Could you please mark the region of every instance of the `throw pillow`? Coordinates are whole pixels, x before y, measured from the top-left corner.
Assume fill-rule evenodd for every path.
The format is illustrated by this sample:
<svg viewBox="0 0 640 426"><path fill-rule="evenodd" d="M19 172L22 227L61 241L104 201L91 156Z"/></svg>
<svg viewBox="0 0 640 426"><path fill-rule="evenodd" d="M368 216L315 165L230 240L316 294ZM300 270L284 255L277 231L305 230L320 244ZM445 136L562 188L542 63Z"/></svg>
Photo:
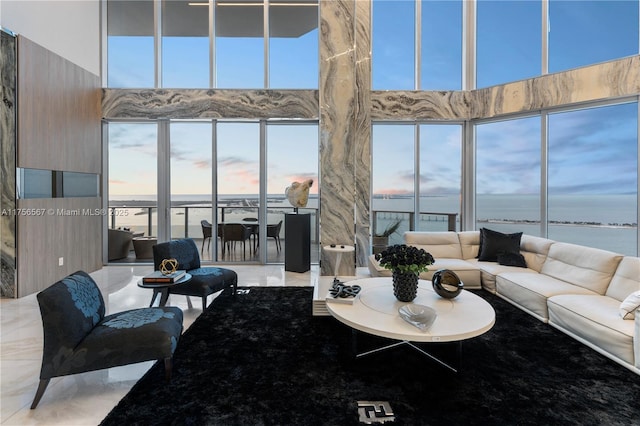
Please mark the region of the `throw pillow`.
<svg viewBox="0 0 640 426"><path fill-rule="evenodd" d="M480 228L479 235L479 242L478 253L475 258L479 258L482 251L483 241L483 232L482 232L484 228Z"/></svg>
<svg viewBox="0 0 640 426"><path fill-rule="evenodd" d="M478 260L483 261L497 261L498 254L511 253L520 253L520 243L522 232L510 234L506 234L485 228L481 228L482 242L482 248Z"/></svg>
<svg viewBox="0 0 640 426"><path fill-rule="evenodd" d="M623 319L628 320L633 320L635 317L635 311L640 308L640 290L634 292L627 296L620 306L620 314Z"/></svg>
<svg viewBox="0 0 640 426"><path fill-rule="evenodd" d="M519 267L526 268L527 266L526 261L523 255L519 253L501 253L497 255L497 260L500 265Z"/></svg>

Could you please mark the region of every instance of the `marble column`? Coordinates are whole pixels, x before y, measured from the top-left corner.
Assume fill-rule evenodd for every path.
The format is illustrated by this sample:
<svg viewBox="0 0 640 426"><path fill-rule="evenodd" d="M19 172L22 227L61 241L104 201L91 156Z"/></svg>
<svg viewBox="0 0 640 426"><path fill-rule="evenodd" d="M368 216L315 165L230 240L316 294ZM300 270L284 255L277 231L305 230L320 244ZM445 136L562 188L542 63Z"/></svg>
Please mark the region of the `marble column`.
<svg viewBox="0 0 640 426"><path fill-rule="evenodd" d="M320 240L322 245L336 244L355 245L357 265L364 265L369 250L370 154L370 81L371 76L370 45L370 3L353 0L338 0L329 2L320 2L320 220ZM333 274L333 257L323 252L321 256L321 275ZM355 262L343 261L338 270L338 275L355 275Z"/></svg>
<svg viewBox="0 0 640 426"><path fill-rule="evenodd" d="M0 107L0 259L0 297L16 297L16 216L13 212L16 208L16 106L16 76L17 72L16 51L16 38L12 35L0 30L0 98L1 102Z"/></svg>

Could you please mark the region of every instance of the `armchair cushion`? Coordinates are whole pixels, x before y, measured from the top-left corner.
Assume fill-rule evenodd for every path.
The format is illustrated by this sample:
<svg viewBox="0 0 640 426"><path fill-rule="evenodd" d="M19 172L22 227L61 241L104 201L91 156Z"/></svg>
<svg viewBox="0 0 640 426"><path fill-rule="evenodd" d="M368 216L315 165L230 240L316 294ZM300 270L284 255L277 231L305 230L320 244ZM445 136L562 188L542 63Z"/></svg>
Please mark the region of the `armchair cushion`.
<svg viewBox="0 0 640 426"><path fill-rule="evenodd" d="M91 277L83 271L79 271L54 284L36 295L40 306L44 331L44 348L40 379L44 379L144 361L171 357L181 333L183 317L182 311L175 307L135 309L105 316L105 305L99 289Z"/></svg>
<svg viewBox="0 0 640 426"><path fill-rule="evenodd" d="M71 369L68 360L73 358L74 350L103 318L105 314L105 306L101 293L90 276L81 270L54 284L37 295L42 317L45 339L41 378L56 377L61 368L65 373Z"/></svg>
<svg viewBox="0 0 640 426"><path fill-rule="evenodd" d="M154 269L158 271L162 260L172 258L176 259L179 263L177 269L190 271L201 267L200 261L199 252L193 240L191 239L182 239L178 240L174 240L153 246Z"/></svg>
<svg viewBox="0 0 640 426"><path fill-rule="evenodd" d="M181 239L162 243L153 246L154 258L154 266L155 270L159 270L160 263L165 259L170 258L174 258L179 262L178 269L186 270L192 277L189 281L171 286L168 291L172 294L201 297L203 304L203 312L206 307L206 300L207 296L228 287L233 287L234 294L237 287L237 275L235 271L229 269L213 267L201 267L199 252L196 245L192 239Z"/></svg>

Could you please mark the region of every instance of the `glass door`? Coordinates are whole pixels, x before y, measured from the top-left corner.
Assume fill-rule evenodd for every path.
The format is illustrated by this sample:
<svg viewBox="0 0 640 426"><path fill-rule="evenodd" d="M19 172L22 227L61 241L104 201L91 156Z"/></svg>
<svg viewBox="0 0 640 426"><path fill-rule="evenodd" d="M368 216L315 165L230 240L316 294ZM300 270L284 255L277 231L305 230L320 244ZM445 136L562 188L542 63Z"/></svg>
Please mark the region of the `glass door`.
<svg viewBox="0 0 640 426"><path fill-rule="evenodd" d="M217 188L217 220L215 224L217 228L218 249L216 261L243 262L258 261L259 224L260 192L260 122L218 122L216 130L217 174L216 184Z"/></svg>
<svg viewBox="0 0 640 426"><path fill-rule="evenodd" d="M311 256L312 262L317 262L319 258L317 230L318 213L318 128L317 124L297 124L270 123L267 127L267 186L266 242L266 262L273 263L279 263L284 262L284 247L286 240L284 221L286 213L292 213L294 209L285 196L285 190L294 182L302 183L309 180L313 182L309 190L309 196L306 208L299 208L299 213L311 214Z"/></svg>
<svg viewBox="0 0 640 426"><path fill-rule="evenodd" d="M213 220L212 201L212 137L213 128L211 121L172 121L170 128L170 200L171 222L170 235L171 239L184 238L193 238L201 253L201 261L211 261L215 246L211 241Z"/></svg>
<svg viewBox="0 0 640 426"><path fill-rule="evenodd" d="M108 125L109 148L108 153L108 176L109 216L108 229L109 249L108 262L133 262L150 260L147 242L152 242L157 235L158 220L157 165L158 127L157 123L131 123L113 122ZM123 246L122 241L131 239L131 244Z"/></svg>

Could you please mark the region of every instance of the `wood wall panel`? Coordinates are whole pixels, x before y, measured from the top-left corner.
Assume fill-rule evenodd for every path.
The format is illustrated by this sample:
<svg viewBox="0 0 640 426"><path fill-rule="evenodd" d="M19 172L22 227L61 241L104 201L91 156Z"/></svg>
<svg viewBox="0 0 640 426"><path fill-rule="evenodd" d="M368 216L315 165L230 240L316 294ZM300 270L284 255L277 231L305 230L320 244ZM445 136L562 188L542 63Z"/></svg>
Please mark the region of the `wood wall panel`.
<svg viewBox="0 0 640 426"><path fill-rule="evenodd" d="M101 173L101 160L100 105L101 93L99 77L87 71L24 37L18 36L18 106L19 110L18 141L18 167L97 173Z"/></svg>
<svg viewBox="0 0 640 426"><path fill-rule="evenodd" d="M99 78L74 64L23 37L18 36L18 110L17 167L102 174L101 123L100 101L101 93ZM40 291L67 275L78 270L92 272L102 267L102 216L88 213L102 207L101 197L91 198L55 198L18 200L18 209L38 209L41 215L17 215L17 295L21 297ZM65 264L59 267L58 260L62 256Z"/></svg>
<svg viewBox="0 0 640 426"><path fill-rule="evenodd" d="M18 297L22 297L42 290L62 278L78 270L93 271L102 268L102 233L101 198L59 198L57 199L26 199L18 201L18 209L38 209L42 215L19 215L18 220ZM59 257L64 257L64 266L58 266Z"/></svg>

